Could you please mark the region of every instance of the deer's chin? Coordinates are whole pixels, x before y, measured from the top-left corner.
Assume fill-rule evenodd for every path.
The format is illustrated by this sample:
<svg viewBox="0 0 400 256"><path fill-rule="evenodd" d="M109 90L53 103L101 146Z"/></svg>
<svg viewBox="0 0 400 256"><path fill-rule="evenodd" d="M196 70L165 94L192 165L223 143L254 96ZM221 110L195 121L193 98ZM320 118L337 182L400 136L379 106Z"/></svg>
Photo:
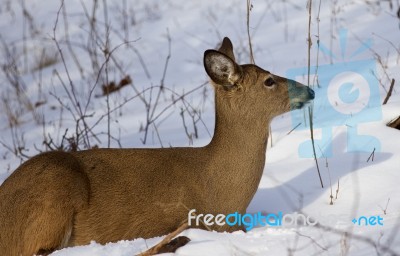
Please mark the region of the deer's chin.
<svg viewBox="0 0 400 256"><path fill-rule="evenodd" d="M301 109L310 104L311 100L304 102L294 102L290 104L291 110Z"/></svg>

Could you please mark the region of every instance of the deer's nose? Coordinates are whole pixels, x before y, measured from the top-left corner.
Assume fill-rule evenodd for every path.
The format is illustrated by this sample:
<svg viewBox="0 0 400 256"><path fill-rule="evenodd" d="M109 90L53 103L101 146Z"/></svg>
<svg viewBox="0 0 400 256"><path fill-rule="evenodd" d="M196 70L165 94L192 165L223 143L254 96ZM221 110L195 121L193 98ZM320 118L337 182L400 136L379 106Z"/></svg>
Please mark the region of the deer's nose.
<svg viewBox="0 0 400 256"><path fill-rule="evenodd" d="M309 97L312 99L316 98L315 97L315 93L314 90L313 90L310 88L308 88Z"/></svg>

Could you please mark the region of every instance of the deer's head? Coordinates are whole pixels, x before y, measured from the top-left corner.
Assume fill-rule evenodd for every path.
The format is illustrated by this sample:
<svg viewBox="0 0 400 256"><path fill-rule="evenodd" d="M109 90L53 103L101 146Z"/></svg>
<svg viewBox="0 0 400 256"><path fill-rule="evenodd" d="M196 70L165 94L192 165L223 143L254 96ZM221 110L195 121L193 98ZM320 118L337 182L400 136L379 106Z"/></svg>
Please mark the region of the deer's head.
<svg viewBox="0 0 400 256"><path fill-rule="evenodd" d="M221 47L217 50L206 50L204 56L204 64L206 72L210 77L215 88L216 97L220 104L228 104L229 108L237 109L238 112L242 112L246 115L250 115L265 116L271 119L276 116L294 109L298 109L304 106L308 102L314 99L314 91L308 87L298 82L275 75L253 64L240 65L235 62L232 43L228 38L224 38Z"/></svg>

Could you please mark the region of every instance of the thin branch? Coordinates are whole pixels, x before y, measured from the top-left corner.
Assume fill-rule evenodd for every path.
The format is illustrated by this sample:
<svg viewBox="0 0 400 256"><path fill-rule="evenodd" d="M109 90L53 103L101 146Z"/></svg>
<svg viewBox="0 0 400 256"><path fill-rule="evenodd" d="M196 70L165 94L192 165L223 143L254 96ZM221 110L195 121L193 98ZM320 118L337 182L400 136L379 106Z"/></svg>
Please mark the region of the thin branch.
<svg viewBox="0 0 400 256"><path fill-rule="evenodd" d="M250 12L253 6L251 2L251 0L247 0L247 31L248 39L250 54L250 62L251 64L255 64L255 62L253 52L251 40L250 31Z"/></svg>
<svg viewBox="0 0 400 256"><path fill-rule="evenodd" d="M299 123L287 133L287 135L291 134L295 129L301 125L301 122Z"/></svg>
<svg viewBox="0 0 400 256"><path fill-rule="evenodd" d="M388 101L392 94L393 88L395 83L395 79L393 78L391 82L391 84L388 92L383 102L383 105L385 105Z"/></svg>
<svg viewBox="0 0 400 256"><path fill-rule="evenodd" d="M339 183L340 179L338 179L336 193L335 198L337 201L339 190Z"/></svg>
<svg viewBox="0 0 400 256"><path fill-rule="evenodd" d="M326 248L321 245L314 239L310 236L299 233L301 232L295 231L296 234L302 237L304 237L310 239L313 243L314 244L318 246L320 248L325 251L328 251L328 248Z"/></svg>
<svg viewBox="0 0 400 256"><path fill-rule="evenodd" d="M310 86L310 75L311 49L312 42L311 39L311 22L312 4L312 0L309 0L308 3L308 54L308 70L307 85ZM310 124L310 132L313 151L314 158L320 182L322 188L324 187L322 179L320 172L319 166L316 154L314 137L313 128L313 106L309 106L308 109L309 118Z"/></svg>
<svg viewBox="0 0 400 256"><path fill-rule="evenodd" d="M371 158L372 158L372 161L374 161L374 159L375 147L372 152L368 158L367 161L368 163Z"/></svg>
<svg viewBox="0 0 400 256"><path fill-rule="evenodd" d="M151 248L144 252L139 254L138 256L149 256L154 255L160 253L160 250L169 243L170 243L173 238L188 228L189 226L187 222L188 221L185 221L174 231L167 235L162 241Z"/></svg>

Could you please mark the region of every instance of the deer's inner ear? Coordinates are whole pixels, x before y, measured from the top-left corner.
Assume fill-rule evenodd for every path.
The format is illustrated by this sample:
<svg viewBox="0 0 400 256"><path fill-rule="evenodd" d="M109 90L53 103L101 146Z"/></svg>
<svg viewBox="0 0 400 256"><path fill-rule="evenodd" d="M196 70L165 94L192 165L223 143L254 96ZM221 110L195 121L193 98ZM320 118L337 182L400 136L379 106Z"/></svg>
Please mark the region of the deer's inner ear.
<svg viewBox="0 0 400 256"><path fill-rule="evenodd" d="M241 77L241 70L240 66L235 63L231 58L224 54L214 50L207 50L204 55L204 66L207 73L212 80L217 84L224 86L231 86L235 84Z"/></svg>

